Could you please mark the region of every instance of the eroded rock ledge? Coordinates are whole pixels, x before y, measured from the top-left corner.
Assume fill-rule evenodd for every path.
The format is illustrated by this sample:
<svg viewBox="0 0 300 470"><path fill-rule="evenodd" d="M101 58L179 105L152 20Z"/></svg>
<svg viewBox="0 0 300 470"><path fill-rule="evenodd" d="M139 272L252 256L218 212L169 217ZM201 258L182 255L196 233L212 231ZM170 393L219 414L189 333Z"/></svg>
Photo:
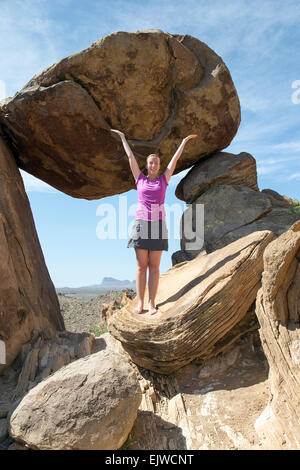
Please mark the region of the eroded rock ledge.
<svg viewBox="0 0 300 470"><path fill-rule="evenodd" d="M218 350L215 346L247 313L256 297L263 268L263 253L265 248L275 238L271 231L262 231L253 233L234 242L223 248L207 255L198 256L194 260L175 265L161 275L156 300L159 311L153 316L146 314L137 315L132 311L137 304L137 298L126 304L124 308L115 313L108 321L108 331L119 340L134 362L143 367L159 373L169 374L198 358L207 358L217 354ZM148 290L144 296L148 299Z"/></svg>

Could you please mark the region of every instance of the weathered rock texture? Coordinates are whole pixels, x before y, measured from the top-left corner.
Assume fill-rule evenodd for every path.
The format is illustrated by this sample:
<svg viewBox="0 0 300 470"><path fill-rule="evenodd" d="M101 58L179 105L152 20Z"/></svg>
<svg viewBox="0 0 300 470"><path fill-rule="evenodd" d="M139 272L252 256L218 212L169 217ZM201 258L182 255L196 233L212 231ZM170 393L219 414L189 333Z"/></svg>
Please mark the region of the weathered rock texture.
<svg viewBox="0 0 300 470"><path fill-rule="evenodd" d="M132 367L136 370L143 394L142 399L135 422L126 444L129 450L241 450L268 449L265 439L257 433L254 425L266 406L270 397L268 378L268 364L262 349L258 332L254 331L241 335L228 351L210 359L205 359L198 363L192 362L169 375L159 374L145 369L131 362ZM130 356L124 350L120 342L107 333L94 340L101 349L109 348L122 354L130 360ZM280 444L279 449L286 448L285 444Z"/></svg>
<svg viewBox="0 0 300 470"><path fill-rule="evenodd" d="M0 365L0 373L11 364L20 351L23 344L38 336L41 331L45 338L53 338L57 330L64 330L64 324L54 286L49 275L36 231L28 198L25 192L23 181L15 161L4 140L0 134L0 257L1 261L0 284L0 340L4 341L6 352L6 365Z"/></svg>
<svg viewBox="0 0 300 470"><path fill-rule="evenodd" d="M273 190L267 189L259 191L257 184L256 163L254 158L249 154L245 152L236 155L225 152L217 152L196 163L176 187L175 193L178 198L184 200L189 206L183 213L180 223L181 240L180 245L181 249L172 254L172 262L173 266L183 261L189 261L200 253L205 254L224 247L232 242L253 232L264 230L271 230L277 238L288 229L299 217L299 213L291 211L295 202L287 196L282 196Z"/></svg>
<svg viewBox="0 0 300 470"><path fill-rule="evenodd" d="M124 306L133 299L136 295L135 291L132 290L134 289L126 289L123 293L120 302L117 300L112 301L114 302L106 303L102 303L102 305L100 311L99 321L99 325L102 325L103 323L107 323L110 317L119 309Z"/></svg>
<svg viewBox="0 0 300 470"><path fill-rule="evenodd" d="M196 255L199 250L189 249L194 246L191 242L191 229L197 234L203 230L203 224L204 222L203 241L203 247L207 252L211 252L220 247L216 245L226 235L241 227L246 226L271 210L272 206L268 197L264 194L245 186L224 184L213 186L196 199L183 213L181 221L182 232L181 249L187 251L191 252ZM199 204L203 205L203 217L200 216L196 209ZM254 231L250 229L245 235ZM189 222L186 230L186 220ZM187 233L189 239L185 238ZM223 246L227 245L226 242Z"/></svg>
<svg viewBox="0 0 300 470"><path fill-rule="evenodd" d="M175 196L189 204L193 202L203 193L208 190L211 186L218 185L234 184L242 186L246 186L258 192L256 165L254 157L248 153L242 152L237 155L226 152L217 152L196 163L178 184L175 191Z"/></svg>
<svg viewBox="0 0 300 470"><path fill-rule="evenodd" d="M258 293L256 303L256 313L261 327L259 331L270 369L269 377L271 394L271 399L260 420L257 424L257 431L261 433L272 448L276 448L285 442L287 448L294 449L300 449L300 221L297 221L291 228L268 246L264 253L264 270L262 278L262 285Z"/></svg>
<svg viewBox="0 0 300 470"><path fill-rule="evenodd" d="M80 358L84 357L93 353L94 341L94 335L87 333L74 333L67 331L57 331L55 337L47 340L43 339L41 335L36 339L24 344L19 354L10 368L4 371L0 378L0 418L6 418L19 401L34 387L40 382L64 366Z"/></svg>
<svg viewBox="0 0 300 470"><path fill-rule="evenodd" d="M126 440L136 417L142 394L135 372L124 357L110 350L105 350L85 357L63 367L29 391L11 415L9 425L9 433L15 439L33 449L50 450L112 450L119 449Z"/></svg>
<svg viewBox="0 0 300 470"><path fill-rule="evenodd" d="M236 133L240 122L240 106L238 96L228 69L220 57L201 41L188 35L173 35L157 30L131 32L118 32L102 38L83 51L72 55L49 67L31 79L14 97L3 100L0 106L0 118L20 167L67 194L80 198L95 199L123 192L135 187L120 139L110 133L110 127L122 130L129 139L141 169L145 166L147 154L155 152L161 155L161 169L165 168L184 137L192 133L198 134L199 138L190 142L176 166L176 173L187 168L204 156L227 147Z"/></svg>
<svg viewBox="0 0 300 470"><path fill-rule="evenodd" d="M247 313L255 299L260 285L260 279L263 268L263 253L265 248L274 238L273 232L263 231L250 234L213 253L197 257L191 261L179 264L171 268L161 275L156 298L156 303L159 310L155 315L145 314L135 314L133 310L137 305L137 297L108 320L108 330L117 339L122 342L124 349L130 354L132 361L143 367L159 373L169 374L198 358L207 358L217 355L220 351L222 340ZM144 296L148 299L148 290Z"/></svg>

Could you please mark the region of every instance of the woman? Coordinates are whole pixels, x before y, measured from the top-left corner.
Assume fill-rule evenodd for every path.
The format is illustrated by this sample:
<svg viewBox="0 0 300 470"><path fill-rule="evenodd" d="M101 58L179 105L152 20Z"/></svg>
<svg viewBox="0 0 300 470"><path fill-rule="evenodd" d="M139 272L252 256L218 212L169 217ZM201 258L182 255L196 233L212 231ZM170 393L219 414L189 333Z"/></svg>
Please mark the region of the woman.
<svg viewBox="0 0 300 470"><path fill-rule="evenodd" d="M146 165L147 177L142 173L133 153L123 133L117 130L111 129L111 132L117 133L121 138L126 153L129 159L129 164L137 186L138 194L138 206L130 240L129 241L127 247L134 247L136 253L137 265L136 286L138 301L138 305L134 312L140 314L143 310L145 289L146 283L147 268L149 267L148 289L149 293L148 311L152 315L156 313L155 299L158 287L159 277L159 268L162 252L164 250L168 250L167 226L165 220L165 213L163 205L167 186L170 179L175 169L177 161L182 153L187 140L197 137L197 135L190 135L184 139L174 155L164 173L158 177L160 166L160 159L158 155L152 154L148 156Z"/></svg>

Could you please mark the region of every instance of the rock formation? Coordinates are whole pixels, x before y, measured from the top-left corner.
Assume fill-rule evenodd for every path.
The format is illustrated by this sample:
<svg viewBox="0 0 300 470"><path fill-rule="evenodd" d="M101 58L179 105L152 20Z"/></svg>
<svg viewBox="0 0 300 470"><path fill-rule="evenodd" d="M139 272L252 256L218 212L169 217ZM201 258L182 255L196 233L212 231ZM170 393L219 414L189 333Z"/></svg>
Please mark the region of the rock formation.
<svg viewBox="0 0 300 470"><path fill-rule="evenodd" d="M28 342L42 333L45 339L53 338L58 330L64 330L64 323L60 311L55 289L48 272L37 234L28 198L25 191L23 181L15 161L3 137L0 134L0 248L1 270L0 297L0 340L5 343L6 363L0 365L0 373L12 363L20 351L23 344Z"/></svg>
<svg viewBox="0 0 300 470"><path fill-rule="evenodd" d="M292 200L270 189L258 190L255 159L245 151L235 155L220 151L228 146L236 133L240 122L240 108L238 96L226 65L206 44L188 35L173 35L156 29L131 33L120 32L104 37L85 50L64 59L36 75L15 95L0 102L0 249L2 265L0 295L0 340L6 344L6 365L0 367L0 448L21 449L119 449L129 437L129 449L300 449L299 411L300 227L299 214L290 211ZM120 303L103 304L97 314L100 322L107 322L110 332L96 338L92 334L66 332L55 291L45 264L18 166L67 194L78 198L95 199L124 192L135 187L121 142L109 131L118 127L128 138L143 172L147 154L154 152L160 154L162 171L183 138L192 132L200 136L188 146L176 167L176 172L192 167L176 189L176 196L190 204L181 222L181 249L172 255L173 267L161 275L156 300L159 311L155 316L133 314L137 299L125 292ZM197 206L204 207L203 226L196 224ZM190 249L191 235L203 242L199 248Z"/></svg>
<svg viewBox="0 0 300 470"><path fill-rule="evenodd" d="M265 441L256 431L254 426L270 399L268 380L268 363L262 351L258 331L251 331L240 335L226 352L213 358L191 363L168 375L156 373L131 363L138 377L142 391L142 401L134 424L127 442L127 449L132 450L225 450L268 449ZM101 349L111 349L125 356L130 361L130 357L123 348L120 342L107 333L95 339L95 347ZM282 444L277 448L286 448Z"/></svg>
<svg viewBox="0 0 300 470"><path fill-rule="evenodd" d="M178 184L175 190L175 194L179 199L184 201L188 204L194 202L197 198L211 187L217 185L234 185L246 186L258 192L256 165L254 157L248 153L242 152L237 155L226 152L217 152L197 162L181 180Z"/></svg>
<svg viewBox="0 0 300 470"><path fill-rule="evenodd" d="M156 304L160 311L153 316L146 314L136 315L133 310L137 305L137 297L112 316L108 322L108 330L117 339L122 342L124 349L128 352L135 363L143 367L159 373L168 374L182 367L197 358L208 358L218 354L218 343L222 341L226 335L247 313L256 297L263 268L263 251L274 237L272 231L255 232L232 243L224 248L207 255L197 257L191 261L179 264L171 268L161 275L156 298ZM149 294L146 289L145 300Z"/></svg>
<svg viewBox="0 0 300 470"><path fill-rule="evenodd" d="M141 390L134 372L124 357L109 350L95 353L73 362L56 372L29 391L10 417L10 435L19 441L26 443L28 447L41 450L111 450L120 448L126 440L135 420L141 400Z"/></svg>
<svg viewBox="0 0 300 470"><path fill-rule="evenodd" d="M269 378L271 394L271 399L256 426L257 432L261 433L270 447L277 448L283 443L290 449L300 449L300 443L300 219L285 233L268 245L264 253L264 269L262 279L262 285L257 295L256 304L256 313L261 326L260 333L263 348L270 367Z"/></svg>
<svg viewBox="0 0 300 470"><path fill-rule="evenodd" d="M293 200L286 196L282 196L273 190L267 189L259 191L257 184L256 165L255 159L249 154L245 152L236 155L225 152L217 152L202 160L194 165L176 187L175 193L179 199L184 200L189 206L183 213L180 223L181 240L180 245L181 249L172 254L172 265L185 261L189 261L199 254L206 254L223 247L238 239L256 231L271 230L277 237L289 229L299 216L290 210L293 204Z"/></svg>
<svg viewBox="0 0 300 470"><path fill-rule="evenodd" d="M204 156L228 146L236 133L240 122L240 106L238 96L228 69L220 57L204 43L188 35L173 35L157 30L131 32L120 32L111 34L97 41L88 48L64 59L36 75L15 95L2 101L0 105L0 118L19 166L23 169L69 195L80 198L95 199L124 192L135 187L120 139L110 133L110 128L120 128L130 141L141 169L145 167L146 157L156 151L161 157L161 168L166 167L183 138L192 132L200 135L198 140L190 143L176 167L176 173L187 168Z"/></svg>

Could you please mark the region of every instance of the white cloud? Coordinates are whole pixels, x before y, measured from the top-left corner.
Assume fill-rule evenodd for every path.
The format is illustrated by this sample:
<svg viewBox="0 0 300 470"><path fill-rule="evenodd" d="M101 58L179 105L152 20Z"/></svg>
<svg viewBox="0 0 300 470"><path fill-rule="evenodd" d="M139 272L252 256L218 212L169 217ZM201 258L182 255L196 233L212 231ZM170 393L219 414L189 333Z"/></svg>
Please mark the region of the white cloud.
<svg viewBox="0 0 300 470"><path fill-rule="evenodd" d="M300 173L295 173L287 177L288 180L299 180L300 182Z"/></svg>
<svg viewBox="0 0 300 470"><path fill-rule="evenodd" d="M300 161L300 157L298 156L296 157L284 157L282 158L278 157L266 159L259 159L259 164L277 164L282 162L285 163L293 161ZM270 146L271 150L273 146Z"/></svg>
<svg viewBox="0 0 300 470"><path fill-rule="evenodd" d="M58 43L62 25L48 17L49 10L47 1L43 0L35 0L34 2L27 0L13 0L9 2L1 2L0 29L0 48L1 52L0 79L5 81L6 85L7 96L11 96L23 87L29 79L59 59Z"/></svg>
<svg viewBox="0 0 300 470"><path fill-rule="evenodd" d="M279 135L284 133L295 126L295 115L293 114L287 115L282 112L282 116L276 115L276 119L271 117L268 120L269 113L267 116L266 114L258 116L253 119L249 119L245 122L242 115L242 122L234 139L230 145L236 144L255 143L261 148L276 150L280 150L280 147L274 147L279 144L267 143L274 138L278 139Z"/></svg>
<svg viewBox="0 0 300 470"><path fill-rule="evenodd" d="M300 153L300 142L284 142L279 144L274 144L272 147L274 150L285 151ZM300 157L298 157L299 159L300 162Z"/></svg>

